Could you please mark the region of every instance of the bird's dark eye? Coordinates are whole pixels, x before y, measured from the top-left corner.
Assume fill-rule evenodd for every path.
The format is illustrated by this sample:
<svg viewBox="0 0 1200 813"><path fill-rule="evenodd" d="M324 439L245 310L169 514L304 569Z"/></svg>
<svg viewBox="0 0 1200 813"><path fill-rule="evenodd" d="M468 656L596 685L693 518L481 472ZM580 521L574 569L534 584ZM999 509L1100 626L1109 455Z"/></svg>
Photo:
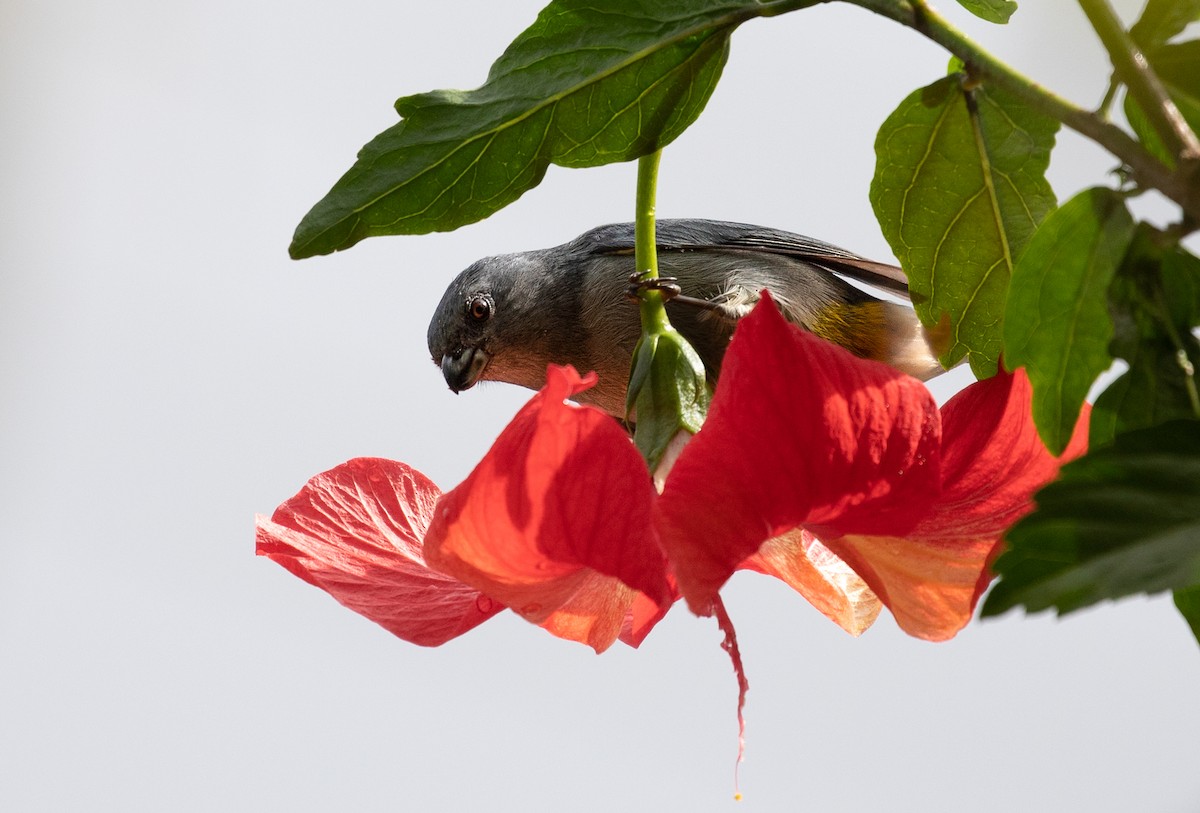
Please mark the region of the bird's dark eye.
<svg viewBox="0 0 1200 813"><path fill-rule="evenodd" d="M469 301L468 306L468 313L473 320L480 322L487 320L491 316L492 310L492 305L490 300L484 296L476 296Z"/></svg>

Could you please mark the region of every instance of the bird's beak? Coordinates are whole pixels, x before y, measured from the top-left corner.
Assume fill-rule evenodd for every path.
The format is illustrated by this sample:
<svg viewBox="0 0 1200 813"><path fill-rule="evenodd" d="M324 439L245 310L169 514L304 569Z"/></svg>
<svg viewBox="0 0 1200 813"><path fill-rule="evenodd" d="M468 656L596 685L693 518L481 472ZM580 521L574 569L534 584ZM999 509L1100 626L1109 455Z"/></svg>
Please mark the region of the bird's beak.
<svg viewBox="0 0 1200 813"><path fill-rule="evenodd" d="M462 348L451 354L443 355L441 362L441 368L448 386L453 392L457 393L470 388L479 381L490 359L490 355L480 347Z"/></svg>

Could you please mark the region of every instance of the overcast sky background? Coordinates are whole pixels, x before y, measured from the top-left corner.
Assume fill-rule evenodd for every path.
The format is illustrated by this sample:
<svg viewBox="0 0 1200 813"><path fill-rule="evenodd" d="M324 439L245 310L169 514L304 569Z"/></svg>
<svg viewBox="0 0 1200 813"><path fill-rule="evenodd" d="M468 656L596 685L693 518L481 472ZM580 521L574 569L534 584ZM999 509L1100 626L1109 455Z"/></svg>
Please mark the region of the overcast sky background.
<svg viewBox="0 0 1200 813"><path fill-rule="evenodd" d="M634 165L571 172L553 167L542 185L488 221L445 235L372 239L335 256L292 263L285 253L294 225L351 163L359 146L395 121L394 97L441 87L476 87L508 42L534 19L541 0L451 4L346 0L337 3L0 0L0 809L15 811L387 810L733 810L736 684L714 623L677 607L636 652L619 644L601 657L505 614L438 650L409 646L253 552L253 519L292 495L312 475L360 454L403 459L449 489L467 474L529 393L498 384L453 397L424 349L427 320L452 275L482 255L547 246L632 214ZM860 640L851 639L777 581L742 573L725 590L750 678L744 810L1187 811L1200 801L1195 733L1200 727L1200 650L1166 598L1129 600L1062 619L1013 615L972 625L951 643L933 645L903 636L887 614ZM882 260L892 258L867 203L875 128L908 92L943 75L948 56L916 35L854 8L833 5L743 26L707 113L664 154L658 214L743 220L809 233ZM1008 29L982 25L945 0L942 9L1024 70L1085 106L1104 92L1103 56L1072 2L1025 2ZM1099 180L1114 160L1065 131L1049 173L1061 199Z"/></svg>

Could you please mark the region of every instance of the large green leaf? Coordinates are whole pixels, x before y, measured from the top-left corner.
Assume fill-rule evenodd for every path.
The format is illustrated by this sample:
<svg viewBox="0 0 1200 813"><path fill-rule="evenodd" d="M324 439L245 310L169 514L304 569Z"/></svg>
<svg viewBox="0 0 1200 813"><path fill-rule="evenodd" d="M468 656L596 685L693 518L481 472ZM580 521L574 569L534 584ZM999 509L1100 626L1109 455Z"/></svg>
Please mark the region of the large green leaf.
<svg viewBox="0 0 1200 813"><path fill-rule="evenodd" d="M1181 32L1192 22L1200 20L1200 0L1149 0L1140 18L1130 30L1132 37L1144 49L1151 49L1157 47Z"/></svg>
<svg viewBox="0 0 1200 813"><path fill-rule="evenodd" d="M1110 311L1113 316L1114 336L1109 351L1128 362L1130 368L1097 398L1092 412L1089 441L1093 447L1109 443L1118 434L1176 419L1196 417L1195 397L1197 384L1194 366L1200 362L1200 344L1190 330L1200 319L1200 259L1176 246L1165 250L1158 245L1154 230L1142 224L1109 290Z"/></svg>
<svg viewBox="0 0 1200 813"><path fill-rule="evenodd" d="M1008 548L996 560L992 569L1001 577L983 605L982 615L995 615L1022 604L1030 613L1054 607L1062 614L1105 600L1135 594L1187 588L1200 583L1200 420L1173 422L1119 436L1112 445L1092 452L1062 468L1059 479L1036 494L1037 509L1013 527L1007 537Z"/></svg>
<svg viewBox="0 0 1200 813"><path fill-rule="evenodd" d="M766 11L754 0L694 0L686 5L666 0L553 0L494 64L484 85L473 91L441 90L400 99L395 106L403 119L363 147L355 164L300 222L289 251L295 259L347 248L367 236L449 230L483 219L539 183L550 163L576 168L629 160L657 150L677 137L702 111L726 61L730 32L741 22Z"/></svg>
<svg viewBox="0 0 1200 813"><path fill-rule="evenodd" d="M1015 0L957 0L961 5L980 18L992 23L1003 24L1007 23L1012 14L1016 11L1017 7Z"/></svg>
<svg viewBox="0 0 1200 813"><path fill-rule="evenodd" d="M1054 454L1061 454L1070 440L1082 404L1095 379L1112 364L1108 346L1114 332L1108 309L1108 289L1115 272L1134 234L1134 223L1122 196L1111 189L1095 188L1082 192L1051 213L1034 234L1013 271L1004 326L1004 363L1012 369L1025 366L1033 387L1033 416L1043 441Z"/></svg>
<svg viewBox="0 0 1200 813"><path fill-rule="evenodd" d="M1012 267L1038 224L1055 205L1054 195L1044 176L1058 124L998 88L984 87L964 91L962 75L956 73L908 96L883 124L876 138L877 165L871 187L871 201L886 238L907 273L917 312L926 325L938 324L946 314L951 322L950 344L940 358L945 366L953 365L969 353L972 368L980 378L995 374L1002 343L1002 324Z"/></svg>

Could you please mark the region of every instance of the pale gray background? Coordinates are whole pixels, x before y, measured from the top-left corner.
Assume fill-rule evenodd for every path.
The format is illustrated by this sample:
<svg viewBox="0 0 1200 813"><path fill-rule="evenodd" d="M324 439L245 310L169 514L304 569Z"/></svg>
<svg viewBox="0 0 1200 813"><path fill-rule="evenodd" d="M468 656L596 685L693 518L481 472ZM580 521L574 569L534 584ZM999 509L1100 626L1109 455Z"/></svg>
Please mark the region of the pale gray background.
<svg viewBox="0 0 1200 813"><path fill-rule="evenodd" d="M0 551L0 808L6 811L379 810L733 810L735 684L715 626L677 607L637 652L619 645L601 657L506 615L437 650L403 643L253 553L253 514L270 512L312 475L357 454L404 459L448 489L464 477L527 394L502 385L451 396L423 347L427 318L451 275L480 255L549 245L632 213L634 167L550 172L543 185L489 221L446 235L373 239L344 254L294 264L284 253L295 223L350 164L360 144L394 121L393 98L438 87L476 87L501 49L534 18L541 0L449 4L350 0L334 3L3 0L0 4L0 381ZM740 776L747 810L1187 811L1200 805L1195 732L1200 728L1200 652L1167 600L1130 600L1065 619L1010 617L973 625L950 644L932 645L903 636L887 616L861 640L850 639L780 583L743 573L725 591L749 670L748 751ZM947 56L915 35L855 8L831 6L743 26L708 112L665 154L659 215L738 219L808 232L881 259L890 258L867 203L875 128L907 92L942 75ZM1071 2L1026 2L1008 30L974 23L946 0L943 9L1030 73L1086 105L1102 96L1101 54ZM1099 179L1113 161L1066 132L1050 174L1061 197Z"/></svg>

